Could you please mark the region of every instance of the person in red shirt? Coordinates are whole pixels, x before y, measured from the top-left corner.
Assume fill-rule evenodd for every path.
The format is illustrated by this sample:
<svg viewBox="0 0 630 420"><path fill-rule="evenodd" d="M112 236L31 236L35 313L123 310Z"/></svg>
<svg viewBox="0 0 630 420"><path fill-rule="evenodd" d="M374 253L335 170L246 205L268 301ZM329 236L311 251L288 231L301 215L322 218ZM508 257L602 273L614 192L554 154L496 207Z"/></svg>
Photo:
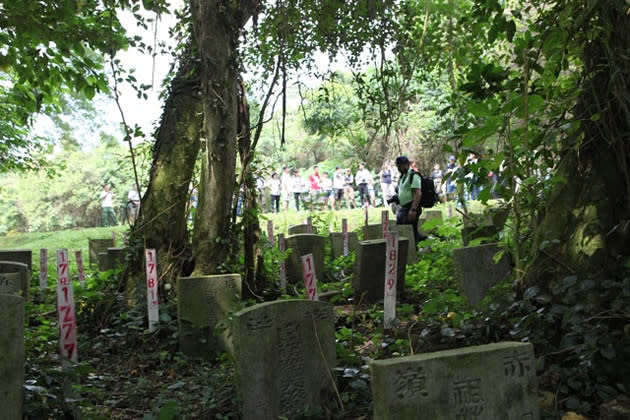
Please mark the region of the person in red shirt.
<svg viewBox="0 0 630 420"><path fill-rule="evenodd" d="M318 166L313 167L313 173L309 176L310 186L310 198L311 212L313 209L313 204L318 203L321 196L322 187L321 186L321 177L319 173Z"/></svg>

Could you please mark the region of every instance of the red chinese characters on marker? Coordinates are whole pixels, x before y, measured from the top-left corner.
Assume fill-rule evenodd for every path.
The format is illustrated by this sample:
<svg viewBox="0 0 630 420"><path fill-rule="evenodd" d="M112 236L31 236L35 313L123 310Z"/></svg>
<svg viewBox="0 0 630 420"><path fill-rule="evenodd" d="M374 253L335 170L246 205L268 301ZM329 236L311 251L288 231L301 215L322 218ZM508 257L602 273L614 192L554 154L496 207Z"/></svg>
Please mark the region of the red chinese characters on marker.
<svg viewBox="0 0 630 420"><path fill-rule="evenodd" d="M301 256L302 268L304 283L308 300L313 300L318 301L319 299L317 288L317 280L315 274L313 255L311 254L305 254L307 255Z"/></svg>
<svg viewBox="0 0 630 420"><path fill-rule="evenodd" d="M59 333L60 353L62 358L76 362L78 361L77 342L77 333L74 297L72 284L69 280L68 267L68 256L66 250L57 250L57 272L58 276L57 293L57 315L59 326Z"/></svg>
<svg viewBox="0 0 630 420"><path fill-rule="evenodd" d="M384 324L385 328L390 328L396 316L396 294L397 282L398 260L398 233L394 231L388 231L386 234L386 254L384 296Z"/></svg>
<svg viewBox="0 0 630 420"><path fill-rule="evenodd" d="M383 210L381 214L382 235L383 238L386 238L387 233L389 230L389 215L387 210Z"/></svg>
<svg viewBox="0 0 630 420"><path fill-rule="evenodd" d="M156 252L155 249L146 249L145 252L146 268L147 290L147 303L148 311L149 331L155 331L155 325L159 319L158 294L158 287Z"/></svg>
<svg viewBox="0 0 630 420"><path fill-rule="evenodd" d="M76 251L75 253L75 257L77 266L78 274L78 278L81 285L85 285L85 275L83 262L82 255L81 251Z"/></svg>

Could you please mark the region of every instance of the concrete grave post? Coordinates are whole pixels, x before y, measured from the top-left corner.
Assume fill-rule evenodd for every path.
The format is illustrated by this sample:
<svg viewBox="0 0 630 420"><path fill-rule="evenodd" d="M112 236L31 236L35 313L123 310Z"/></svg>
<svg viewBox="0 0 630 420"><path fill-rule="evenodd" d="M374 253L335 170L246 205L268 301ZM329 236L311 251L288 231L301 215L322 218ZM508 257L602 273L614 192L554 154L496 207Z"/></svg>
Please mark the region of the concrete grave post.
<svg viewBox="0 0 630 420"><path fill-rule="evenodd" d="M377 301L384 298L385 273L386 261L385 257L386 247L386 243L385 239L375 239L377 240L360 241L358 246L354 269L353 280L352 280L355 291L355 301L364 303ZM396 286L397 294L400 296L404 287L405 273L407 253L407 248L414 245L406 238L398 238L398 245L397 278Z"/></svg>
<svg viewBox="0 0 630 420"><path fill-rule="evenodd" d="M29 298L29 289L31 274L27 265L22 263L10 261L0 261L0 293L7 294L20 294L27 302Z"/></svg>
<svg viewBox="0 0 630 420"><path fill-rule="evenodd" d="M23 416L23 394L25 357L24 340L24 299L16 295L0 293L0 406L2 410L2 418L10 420L21 420Z"/></svg>
<svg viewBox="0 0 630 420"><path fill-rule="evenodd" d="M416 264L418 260L414 237L413 228L411 225L406 224L404 225L395 225L391 226L390 230L395 231L399 234L399 237L403 237L408 239L410 246L407 247L407 255L406 264L411 265Z"/></svg>
<svg viewBox="0 0 630 420"><path fill-rule="evenodd" d="M376 361L370 364L372 380L372 393L374 404L374 420L444 420L467 419L490 420L540 420L533 346L529 343L503 342Z"/></svg>
<svg viewBox="0 0 630 420"><path fill-rule="evenodd" d="M288 418L296 418L308 407L318 407L335 399L335 380L332 371L336 363L333 307L330 303L304 300L284 300L254 305L233 315L233 333L235 356L237 388L242 404L242 419L249 420Z"/></svg>
<svg viewBox="0 0 630 420"><path fill-rule="evenodd" d="M323 281L324 277L324 237L314 234L298 234L285 237L287 249L293 249L287 260L287 277L289 282L302 282L302 269L301 256L308 254L313 254L313 259L315 267L315 275L319 281Z"/></svg>
<svg viewBox="0 0 630 420"><path fill-rule="evenodd" d="M332 259L336 259L343 255L343 232L331 232L329 235L329 239L331 247L331 255ZM356 251L358 244L358 236L356 232L347 232L348 242L348 252Z"/></svg>
<svg viewBox="0 0 630 420"><path fill-rule="evenodd" d="M111 238L107 239L92 239L88 238L89 250L89 264L90 268L100 267L99 253L106 252L108 247L114 247L114 242Z"/></svg>
<svg viewBox="0 0 630 420"><path fill-rule="evenodd" d="M215 329L219 323L226 321L229 313L240 299L241 291L241 278L239 274L223 274L195 277L179 277L177 282L178 300L177 304L180 348L187 355L211 359L222 350L232 353L232 341L227 329L217 335Z"/></svg>
<svg viewBox="0 0 630 420"><path fill-rule="evenodd" d="M494 261L494 255L501 250L495 243L466 247L453 250L453 259L455 267L455 275L462 288L464 294L471 305L476 306L480 303L490 288L507 277L511 272L511 266L509 258L504 254L497 264Z"/></svg>
<svg viewBox="0 0 630 420"><path fill-rule="evenodd" d="M0 261L4 261L17 262L24 264L28 267L29 271L32 272L32 250L0 250Z"/></svg>

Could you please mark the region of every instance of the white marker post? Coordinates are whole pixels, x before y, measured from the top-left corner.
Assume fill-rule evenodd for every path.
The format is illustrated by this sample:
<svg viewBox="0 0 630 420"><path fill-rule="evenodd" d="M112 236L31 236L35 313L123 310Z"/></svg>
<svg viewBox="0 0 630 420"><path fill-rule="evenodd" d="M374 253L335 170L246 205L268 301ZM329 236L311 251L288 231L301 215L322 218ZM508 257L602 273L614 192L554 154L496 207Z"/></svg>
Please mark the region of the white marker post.
<svg viewBox="0 0 630 420"><path fill-rule="evenodd" d="M58 280L57 287L57 315L60 333L59 336L60 352L61 358L75 362L78 362L77 341L77 329L75 313L75 307L72 282L71 284L69 277L68 256L66 250L57 250L57 276Z"/></svg>
<svg viewBox="0 0 630 420"><path fill-rule="evenodd" d="M272 248L275 244L274 243L275 240L274 231L273 221L272 220L268 220L267 225L267 233L268 239Z"/></svg>
<svg viewBox="0 0 630 420"><path fill-rule="evenodd" d="M155 325L159 320L158 297L158 290L157 285L158 281L157 276L157 271L156 254L155 249L145 249L146 268L147 288L147 299L148 315L149 331L155 331Z"/></svg>
<svg viewBox="0 0 630 420"><path fill-rule="evenodd" d="M75 258L77 266L79 283L83 286L85 283L85 275L83 261L82 256L82 252L80 251L76 251L75 254Z"/></svg>
<svg viewBox="0 0 630 420"><path fill-rule="evenodd" d="M343 249L343 253L344 257L348 255L349 251L349 247L348 228L347 219L345 218L343 219L342 220L342 231Z"/></svg>
<svg viewBox="0 0 630 420"><path fill-rule="evenodd" d="M48 249L40 249L40 267L39 286L41 290L47 289L47 269Z"/></svg>
<svg viewBox="0 0 630 420"><path fill-rule="evenodd" d="M385 276L384 301L384 328L391 328L393 320L396 318L396 301L397 273L398 269L397 265L398 257L398 232L394 231L388 231L386 237L386 253Z"/></svg>
<svg viewBox="0 0 630 420"><path fill-rule="evenodd" d="M286 263L283 257L280 264L280 283L282 291L286 291L287 280L286 277ZM278 234L278 247L279 251L284 252L286 249L286 244L284 234Z"/></svg>
<svg viewBox="0 0 630 420"><path fill-rule="evenodd" d="M307 255L301 256L302 268L304 283L307 295L307 299L317 301L319 300L317 289L317 280L315 274L313 255L311 254L305 254Z"/></svg>
<svg viewBox="0 0 630 420"><path fill-rule="evenodd" d="M309 233L313 233L312 217L308 217L306 223L307 227L306 228L306 232Z"/></svg>
<svg viewBox="0 0 630 420"><path fill-rule="evenodd" d="M381 214L382 235L382 238L386 238L387 234L389 230L389 214L387 210L383 210Z"/></svg>

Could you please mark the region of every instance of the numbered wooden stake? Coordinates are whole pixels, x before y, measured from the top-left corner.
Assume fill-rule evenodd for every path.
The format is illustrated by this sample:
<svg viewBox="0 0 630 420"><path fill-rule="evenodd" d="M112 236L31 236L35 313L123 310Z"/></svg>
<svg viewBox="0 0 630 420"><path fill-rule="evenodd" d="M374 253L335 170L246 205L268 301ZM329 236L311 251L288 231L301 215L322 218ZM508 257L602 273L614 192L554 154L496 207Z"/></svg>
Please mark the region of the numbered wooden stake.
<svg viewBox="0 0 630 420"><path fill-rule="evenodd" d="M85 275L83 262L82 255L81 251L76 251L75 254L75 258L77 266L79 283L82 285L86 284L85 283Z"/></svg>
<svg viewBox="0 0 630 420"><path fill-rule="evenodd" d="M267 235L270 243L273 248L274 245L275 238L274 233L274 229L273 222L272 220L268 220L267 225Z"/></svg>
<svg viewBox="0 0 630 420"><path fill-rule="evenodd" d="M115 248L116 244L116 232L114 231L112 231L112 240Z"/></svg>
<svg viewBox="0 0 630 420"><path fill-rule="evenodd" d="M59 327L59 334L60 354L62 359L69 360L74 362L78 362L77 341L77 330L75 312L75 307L72 283L70 283L68 265L68 256L66 250L57 250L57 316Z"/></svg>
<svg viewBox="0 0 630 420"><path fill-rule="evenodd" d="M364 209L364 240L367 240L371 238L369 238L368 225L369 222L368 209L367 205Z"/></svg>
<svg viewBox="0 0 630 420"><path fill-rule="evenodd" d="M47 269L48 249L40 249L40 267L39 286L41 290L47 289Z"/></svg>
<svg viewBox="0 0 630 420"><path fill-rule="evenodd" d="M382 235L382 238L386 238L387 233L389 230L389 214L387 210L383 210L381 214Z"/></svg>
<svg viewBox="0 0 630 420"><path fill-rule="evenodd" d="M345 218L343 219L342 220L342 230L343 250L343 256L347 256L349 252L349 245L348 230L347 219Z"/></svg>
<svg viewBox="0 0 630 420"><path fill-rule="evenodd" d="M286 289L287 282L286 275L286 263L283 257L280 264L280 282L281 288L284 292ZM286 249L286 244L284 234L278 234L278 247L279 251L284 252Z"/></svg>
<svg viewBox="0 0 630 420"><path fill-rule="evenodd" d="M307 295L307 300L313 300L318 301L319 299L317 288L317 280L315 274L313 255L311 254L305 254L307 255L301 256L302 268L304 283Z"/></svg>
<svg viewBox="0 0 630 420"><path fill-rule="evenodd" d="M155 331L155 325L159 320L158 297L158 286L156 254L155 249L146 249L145 252L146 267L147 289L148 322L150 331Z"/></svg>
<svg viewBox="0 0 630 420"><path fill-rule="evenodd" d="M306 223L307 227L306 228L306 232L309 233L313 233L312 217L308 217Z"/></svg>
<svg viewBox="0 0 630 420"><path fill-rule="evenodd" d="M396 317L396 301L397 273L398 269L397 265L398 257L398 232L394 231L388 231L386 235L385 281L384 296L384 328L392 328L393 321Z"/></svg>

